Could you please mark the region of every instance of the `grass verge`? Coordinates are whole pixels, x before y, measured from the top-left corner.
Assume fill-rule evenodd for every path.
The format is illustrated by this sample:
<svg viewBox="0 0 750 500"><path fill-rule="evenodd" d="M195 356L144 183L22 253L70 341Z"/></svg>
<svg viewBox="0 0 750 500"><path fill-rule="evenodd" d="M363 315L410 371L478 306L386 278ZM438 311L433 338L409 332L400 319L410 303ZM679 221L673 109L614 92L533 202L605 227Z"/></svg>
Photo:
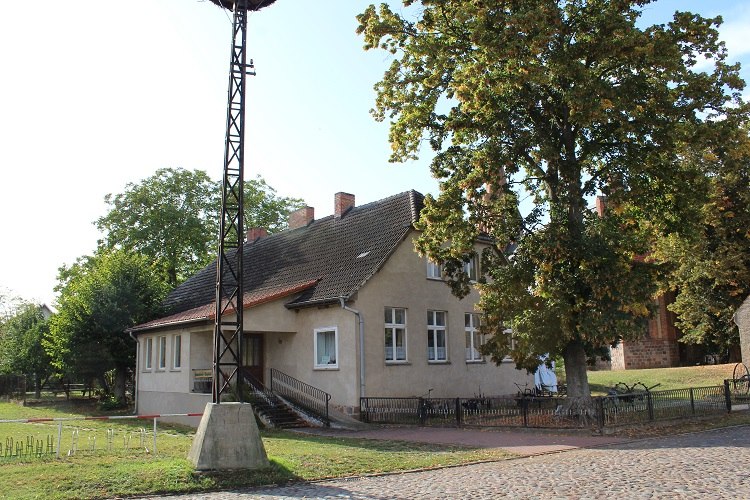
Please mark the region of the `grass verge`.
<svg viewBox="0 0 750 500"><path fill-rule="evenodd" d="M160 424L156 456L145 450L151 446L151 436L140 442L140 427L146 424L146 433L151 432L147 422L121 421L85 421L64 423L60 460L52 456L13 458L0 455L0 491L15 498L76 499L107 498L117 496L196 492L299 481L362 475L461 464L486 460L501 460L513 456L502 450L400 442L392 442L312 436L280 431L262 431L262 438L272 466L266 470L223 473L196 473L185 457L192 442L192 429ZM56 439L57 423L38 423L34 424L0 424L0 444L6 446L8 438L25 443L27 438L44 443L49 435ZM28 408L0 402L0 419L83 416L74 409ZM77 431L77 452L69 455Z"/></svg>
<svg viewBox="0 0 750 500"><path fill-rule="evenodd" d="M693 387L717 386L723 384L724 379L731 378L735 364L701 366L615 371L589 371L588 376L590 388L593 395L605 395L610 388L620 381L631 385L639 381L650 387L659 384L653 391Z"/></svg>

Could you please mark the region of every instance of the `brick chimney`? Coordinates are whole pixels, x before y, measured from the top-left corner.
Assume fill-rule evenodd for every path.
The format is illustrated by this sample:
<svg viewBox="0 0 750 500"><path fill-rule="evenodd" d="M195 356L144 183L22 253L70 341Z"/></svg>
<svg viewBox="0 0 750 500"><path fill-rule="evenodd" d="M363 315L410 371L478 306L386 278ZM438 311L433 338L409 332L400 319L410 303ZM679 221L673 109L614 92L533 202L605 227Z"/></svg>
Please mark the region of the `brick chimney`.
<svg viewBox="0 0 750 500"><path fill-rule="evenodd" d="M596 211L599 217L603 216L606 210L607 206L607 196L599 195L596 198Z"/></svg>
<svg viewBox="0 0 750 500"><path fill-rule="evenodd" d="M254 227L249 229L246 233L246 240L249 244L268 235L267 228Z"/></svg>
<svg viewBox="0 0 750 500"><path fill-rule="evenodd" d="M305 206L289 214L288 221L288 229L294 229L307 226L314 220L314 207Z"/></svg>
<svg viewBox="0 0 750 500"><path fill-rule="evenodd" d="M341 192L335 193L334 214L335 218L341 218L347 211L355 206L355 196L352 194Z"/></svg>

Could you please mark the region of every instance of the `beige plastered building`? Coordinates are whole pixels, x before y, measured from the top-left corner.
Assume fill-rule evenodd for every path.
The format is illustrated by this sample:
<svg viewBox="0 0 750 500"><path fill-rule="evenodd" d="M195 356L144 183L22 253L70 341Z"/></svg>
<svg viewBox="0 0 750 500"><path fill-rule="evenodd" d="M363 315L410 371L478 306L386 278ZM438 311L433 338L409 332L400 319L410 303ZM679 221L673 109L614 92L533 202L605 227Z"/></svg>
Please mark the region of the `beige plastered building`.
<svg viewBox="0 0 750 500"><path fill-rule="evenodd" d="M484 340L478 331L481 314L475 307L479 299L476 289L460 301L440 277L441 270L414 252L414 239L419 235L413 227L423 203L421 194L411 191L356 208L353 195L337 192L334 202L334 215L315 221L313 208L306 207L291 215L289 229L271 236L258 229L249 231L244 257L246 269L244 311L245 343L243 365L267 386L273 369L330 393L333 411L357 418L362 397L471 397L516 394L518 384L531 386L533 378L508 360L498 365L482 356L477 349ZM172 314L131 329L138 342L137 371L137 410L139 414L200 412L212 398L206 378L212 368L214 267L209 266L175 290L165 302ZM467 264L471 273L479 272L476 258ZM477 242L476 254L488 243Z"/></svg>

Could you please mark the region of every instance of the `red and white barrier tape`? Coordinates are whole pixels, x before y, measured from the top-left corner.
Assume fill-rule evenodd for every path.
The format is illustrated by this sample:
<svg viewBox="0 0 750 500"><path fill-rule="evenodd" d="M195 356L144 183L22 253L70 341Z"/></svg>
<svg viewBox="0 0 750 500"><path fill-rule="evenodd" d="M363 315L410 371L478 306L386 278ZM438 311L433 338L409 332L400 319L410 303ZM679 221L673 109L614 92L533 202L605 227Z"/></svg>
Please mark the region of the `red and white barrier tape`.
<svg viewBox="0 0 750 500"><path fill-rule="evenodd" d="M153 419L167 417L202 417L203 413L170 413L166 414L136 415L108 416L69 417L45 418L10 419L0 419L0 423L29 423L52 422L72 421L81 420L109 420L132 419Z"/></svg>

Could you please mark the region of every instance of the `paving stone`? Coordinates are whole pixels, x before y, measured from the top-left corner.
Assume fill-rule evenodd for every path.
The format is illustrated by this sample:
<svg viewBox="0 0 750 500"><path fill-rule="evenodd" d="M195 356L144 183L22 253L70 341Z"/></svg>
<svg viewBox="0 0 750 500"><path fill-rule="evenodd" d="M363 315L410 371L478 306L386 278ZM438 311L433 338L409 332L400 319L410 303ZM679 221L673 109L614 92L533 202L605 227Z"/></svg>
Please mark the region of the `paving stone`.
<svg viewBox="0 0 750 500"><path fill-rule="evenodd" d="M503 461L417 472L289 485L204 494L163 497L178 500L208 499L213 500L259 499L263 500L334 499L373 500L396 499L490 499L503 498L526 499L637 499L750 498L750 425L710 431L612 444L600 448L575 450Z"/></svg>

